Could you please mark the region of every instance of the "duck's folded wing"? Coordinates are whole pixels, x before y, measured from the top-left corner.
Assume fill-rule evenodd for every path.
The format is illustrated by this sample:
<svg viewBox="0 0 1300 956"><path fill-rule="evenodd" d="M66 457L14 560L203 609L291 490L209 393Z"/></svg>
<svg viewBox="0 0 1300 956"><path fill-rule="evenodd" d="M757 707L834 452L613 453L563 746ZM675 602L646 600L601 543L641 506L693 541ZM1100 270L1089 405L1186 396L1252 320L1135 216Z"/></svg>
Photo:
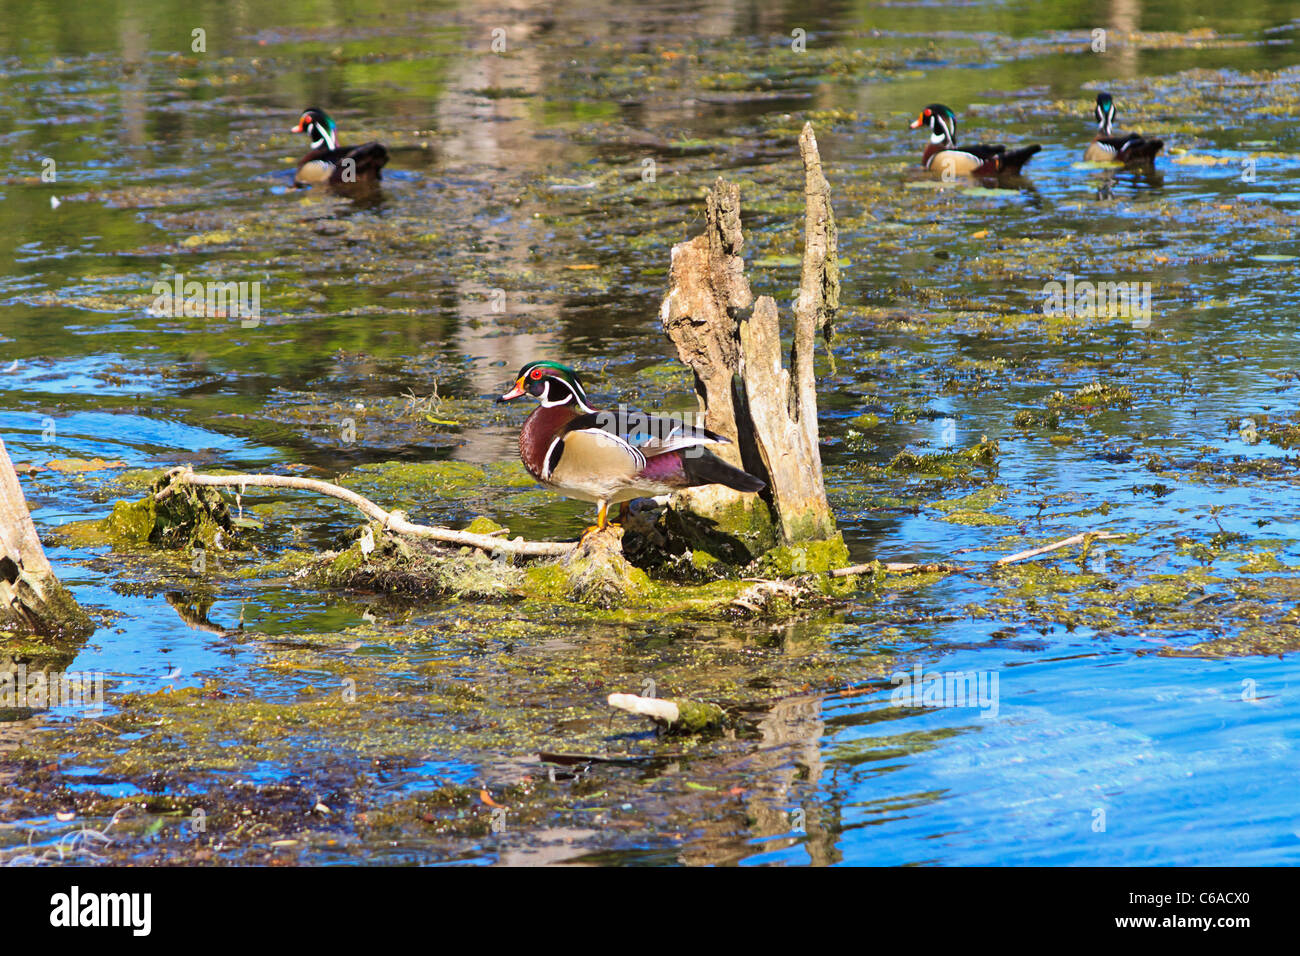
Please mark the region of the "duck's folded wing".
<svg viewBox="0 0 1300 956"><path fill-rule="evenodd" d="M730 444L728 439L703 427L689 424L679 418L652 416L644 416L644 430L629 430L626 439L647 457L651 457L682 449L714 444Z"/></svg>
<svg viewBox="0 0 1300 956"><path fill-rule="evenodd" d="M580 484L588 482L594 477L602 479L630 479L637 475L646 464L645 455L620 436L598 427L569 429L553 439L542 476L561 484Z"/></svg>
<svg viewBox="0 0 1300 956"><path fill-rule="evenodd" d="M633 410L592 412L574 419L569 427L570 431L589 429L601 430L627 444L647 458L677 450L704 445L729 443L728 439L703 427L687 423L681 416L656 416Z"/></svg>
<svg viewBox="0 0 1300 956"><path fill-rule="evenodd" d="M1116 152L1120 152L1126 148L1130 148L1142 142L1142 138L1139 134L1131 133L1123 136L1109 137L1100 137L1095 141L1107 147Z"/></svg>
<svg viewBox="0 0 1300 956"><path fill-rule="evenodd" d="M351 159L355 165L354 170L357 176L374 175L378 176L380 171L388 162L389 156L385 147L377 142L370 142L348 150L344 159Z"/></svg>

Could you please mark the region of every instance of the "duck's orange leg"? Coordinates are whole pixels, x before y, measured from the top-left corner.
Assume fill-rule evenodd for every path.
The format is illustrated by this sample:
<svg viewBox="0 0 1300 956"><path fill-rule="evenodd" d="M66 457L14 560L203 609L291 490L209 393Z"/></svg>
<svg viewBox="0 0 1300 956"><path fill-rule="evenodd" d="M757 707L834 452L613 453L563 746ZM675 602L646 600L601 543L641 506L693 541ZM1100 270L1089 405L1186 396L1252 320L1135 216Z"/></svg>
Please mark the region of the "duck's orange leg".
<svg viewBox="0 0 1300 956"><path fill-rule="evenodd" d="M588 528L584 533L581 540L585 540L588 535L603 531L609 526L608 515L608 504L604 501L598 502L597 522L595 525Z"/></svg>

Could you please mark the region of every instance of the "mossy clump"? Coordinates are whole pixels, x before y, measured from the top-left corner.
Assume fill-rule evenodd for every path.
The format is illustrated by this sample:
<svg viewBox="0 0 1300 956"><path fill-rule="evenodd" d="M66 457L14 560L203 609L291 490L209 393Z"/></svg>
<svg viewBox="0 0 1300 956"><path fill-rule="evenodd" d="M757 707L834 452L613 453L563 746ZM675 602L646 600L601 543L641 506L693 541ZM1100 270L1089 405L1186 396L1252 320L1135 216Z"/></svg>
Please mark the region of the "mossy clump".
<svg viewBox="0 0 1300 956"><path fill-rule="evenodd" d="M696 734L718 730L726 726L727 718L725 711L718 705L703 701L678 699L674 700L679 712L679 717L668 729L669 733Z"/></svg>
<svg viewBox="0 0 1300 956"><path fill-rule="evenodd" d="M1247 574L1255 574L1277 572L1285 572L1293 570L1283 562L1279 560L1275 551L1265 551L1251 554L1244 563L1239 564L1237 568L1240 573Z"/></svg>
<svg viewBox="0 0 1300 956"><path fill-rule="evenodd" d="M1069 395L1060 390L1055 390L1048 396L1045 410L1023 409L1015 414L1013 421L1014 427L1024 430L1040 427L1055 430L1059 428L1063 417L1087 416L1111 408L1126 407L1132 403L1133 397L1128 386L1105 383L1099 381L1088 384Z"/></svg>
<svg viewBox="0 0 1300 956"><path fill-rule="evenodd" d="M981 441L965 449L935 453L916 453L908 450L898 453L889 463L887 470L897 475L908 474L938 475L947 478L968 473L974 466L981 465L987 467L995 466L999 448L999 441L982 437Z"/></svg>
<svg viewBox="0 0 1300 956"><path fill-rule="evenodd" d="M1279 447L1287 450L1300 448L1300 417L1288 422L1268 423L1265 429L1265 435L1270 442Z"/></svg>
<svg viewBox="0 0 1300 956"><path fill-rule="evenodd" d="M1161 575L1152 577L1151 582L1133 587L1122 593L1122 601L1130 607L1148 607L1153 605L1170 606L1179 605L1198 589L1183 577L1174 575Z"/></svg>
<svg viewBox="0 0 1300 956"><path fill-rule="evenodd" d="M995 484L991 484L981 489L963 497L935 501L929 506L942 512L951 513L959 513L983 511L1003 500L1010 494L1006 486Z"/></svg>
<svg viewBox="0 0 1300 956"><path fill-rule="evenodd" d="M1047 404L1049 412L1070 412L1086 414L1108 408L1126 406L1132 404L1133 396L1128 386L1111 384L1098 381L1089 384L1077 390L1071 397L1058 390L1049 395Z"/></svg>
<svg viewBox="0 0 1300 956"><path fill-rule="evenodd" d="M109 515L97 527L113 541L128 545L151 545L164 548L201 548L209 550L235 550L247 547L238 535L235 523L220 492L214 487L171 483L172 492L160 501L154 496L170 483L166 475L153 483L144 497L136 502L117 501Z"/></svg>
<svg viewBox="0 0 1300 956"><path fill-rule="evenodd" d="M156 521L156 506L151 494L143 499L133 502L122 500L115 502L111 514L98 523L98 529L114 539L127 544L143 545L148 543L155 531Z"/></svg>
<svg viewBox="0 0 1300 956"><path fill-rule="evenodd" d="M440 597L451 596L481 599L500 599L513 593L524 581L523 572L503 557L495 559L482 551L466 548L453 551L415 539L402 538L387 531L376 522L358 527L349 532L350 543L340 552L327 555L312 570L311 575L324 587L378 592L419 597Z"/></svg>
<svg viewBox="0 0 1300 956"><path fill-rule="evenodd" d="M719 568L723 564L716 557L703 551L692 551L689 555L688 559L693 569L699 572L708 573Z"/></svg>
<svg viewBox="0 0 1300 956"><path fill-rule="evenodd" d="M651 581L645 571L635 567L622 555L622 529L611 528L604 531L588 534L573 553L567 557L559 567L564 576L564 597L573 602L607 609L619 607L647 597L652 589Z"/></svg>
<svg viewBox="0 0 1300 956"><path fill-rule="evenodd" d="M945 515L941 520L953 524L974 527L991 527L1016 525L1016 520L1008 516L991 514L987 512L977 511L953 511Z"/></svg>
<svg viewBox="0 0 1300 956"><path fill-rule="evenodd" d="M470 533L484 535L491 535L505 530L504 526L501 525L484 516L478 516L464 530Z"/></svg>
<svg viewBox="0 0 1300 956"><path fill-rule="evenodd" d="M524 572L523 590L526 596L537 600L548 601L561 601L567 599L568 577L561 563L556 560L529 565Z"/></svg>
<svg viewBox="0 0 1300 956"><path fill-rule="evenodd" d="M785 578L808 574L826 574L830 571L851 564L849 552L841 536L837 535L825 540L802 542L775 547L763 554L754 565L755 570L764 576Z"/></svg>
<svg viewBox="0 0 1300 956"><path fill-rule="evenodd" d="M1054 430L1060 426L1059 414L1054 410L1043 411L1031 410L1021 410L1014 415L1013 424L1017 429L1028 429L1038 427L1043 427Z"/></svg>

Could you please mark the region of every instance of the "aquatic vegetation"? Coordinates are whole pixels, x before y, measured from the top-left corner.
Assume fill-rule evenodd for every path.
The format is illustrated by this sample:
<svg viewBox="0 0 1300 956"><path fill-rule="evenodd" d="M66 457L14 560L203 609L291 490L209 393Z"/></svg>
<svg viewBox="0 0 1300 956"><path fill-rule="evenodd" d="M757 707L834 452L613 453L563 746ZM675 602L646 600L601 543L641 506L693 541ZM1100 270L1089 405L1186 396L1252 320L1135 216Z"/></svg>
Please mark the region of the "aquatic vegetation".
<svg viewBox="0 0 1300 956"><path fill-rule="evenodd" d="M160 502L154 497L167 483L165 478L159 478L149 486L146 494L136 502L117 501L108 516L97 526L112 542L127 545L151 544L161 547L212 550L234 550L245 546L237 530L236 523L220 493L213 489L190 486L178 490Z"/></svg>
<svg viewBox="0 0 1300 956"><path fill-rule="evenodd" d="M582 8L557 7L546 26L520 15L524 41L493 55L473 10L426 10L395 0L394 17L348 24L289 9L236 23L230 55L120 57L117 24L31 19L0 83L13 123L0 139L12 274L0 280L3 424L48 548L100 627L94 641L45 644L0 632L0 663L111 671L105 715L7 714L0 770L0 853L68 832L59 812L115 835L102 856L115 862L1125 862L1270 863L1290 854L1288 763L1297 654L1294 302L1296 67L1257 3L1184 30L1110 31L1111 47L1135 68L1099 75L1089 32L1049 5L1013 36L995 6L954 7L950 29L935 30L931 7L890 6L888 30L857 9L833 10L798 54L783 28L693 19L651 3L626 8L606 33L592 33ZM518 417L489 403L526 358L572 360L601 401L672 413L696 409L695 382L664 340L656 307L668 282L668 249L702 230L702 195L719 174L740 185L752 292L791 308L802 254L796 138L807 120L817 127L840 236L841 295L832 355L816 355L823 471L843 542L769 552L760 565L693 547L662 509L647 509L624 529L650 546L577 590L569 568L404 543L340 503L270 489L149 503L145 496L166 468L301 475L336 482L431 525L551 541L575 538L589 510L542 492L515 461ZM914 180L913 93L928 84L968 92L957 106L972 140L1045 143L1019 189ZM383 196L369 204L287 188L300 147L274 117L326 87L350 130L389 146ZM1096 92L1121 98L1123 126L1167 141L1150 175L1079 164ZM1001 676L1001 716L892 703L896 677L914 668ZM261 319L154 314L151 287L175 277L261 281ZM1045 284L1066 278L1152 283L1148 324L1111 309L1047 315ZM702 734L659 735L645 718L610 710L610 693L699 703L726 718ZM1103 527L1113 533L1003 567L998 558ZM1127 824L1102 838L1086 828L1092 807L1123 803ZM735 514L754 551L772 531ZM120 137L91 136L71 115L93 116ZM60 179L43 183L37 158L57 158ZM1267 782L1221 799L1241 773ZM52 470L59 460L127 467ZM841 579L825 572L856 561L866 569Z"/></svg>
<svg viewBox="0 0 1300 956"><path fill-rule="evenodd" d="M937 475L947 478L967 474L976 466L995 469L1000 445L996 439L990 440L986 437L968 448L945 452L924 453L901 451L889 462L888 469L895 474L908 474Z"/></svg>

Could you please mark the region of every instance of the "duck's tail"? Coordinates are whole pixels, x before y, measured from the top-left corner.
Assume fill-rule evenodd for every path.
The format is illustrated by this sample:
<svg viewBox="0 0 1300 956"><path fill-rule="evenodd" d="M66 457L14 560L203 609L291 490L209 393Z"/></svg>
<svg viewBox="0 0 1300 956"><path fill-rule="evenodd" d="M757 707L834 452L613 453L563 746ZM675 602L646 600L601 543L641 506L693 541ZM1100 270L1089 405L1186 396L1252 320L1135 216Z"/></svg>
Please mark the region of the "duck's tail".
<svg viewBox="0 0 1300 956"><path fill-rule="evenodd" d="M1117 158L1124 163L1151 163L1163 147L1163 140L1147 140L1143 139L1127 146Z"/></svg>
<svg viewBox="0 0 1300 956"><path fill-rule="evenodd" d="M354 164L353 171L356 181L360 181L368 179L382 180L381 171L390 158L385 146L377 142L370 142L357 147L348 153L344 160L352 160Z"/></svg>
<svg viewBox="0 0 1300 956"><path fill-rule="evenodd" d="M766 483L740 469L730 465L706 450L700 449L698 454L683 454L682 459L683 470L691 486L711 484L720 484L741 492L759 492L766 487Z"/></svg>
<svg viewBox="0 0 1300 956"><path fill-rule="evenodd" d="M1014 173L1019 173L1026 162L1041 150L1041 145L1037 144L1032 145L1003 153L1000 158L999 172Z"/></svg>

